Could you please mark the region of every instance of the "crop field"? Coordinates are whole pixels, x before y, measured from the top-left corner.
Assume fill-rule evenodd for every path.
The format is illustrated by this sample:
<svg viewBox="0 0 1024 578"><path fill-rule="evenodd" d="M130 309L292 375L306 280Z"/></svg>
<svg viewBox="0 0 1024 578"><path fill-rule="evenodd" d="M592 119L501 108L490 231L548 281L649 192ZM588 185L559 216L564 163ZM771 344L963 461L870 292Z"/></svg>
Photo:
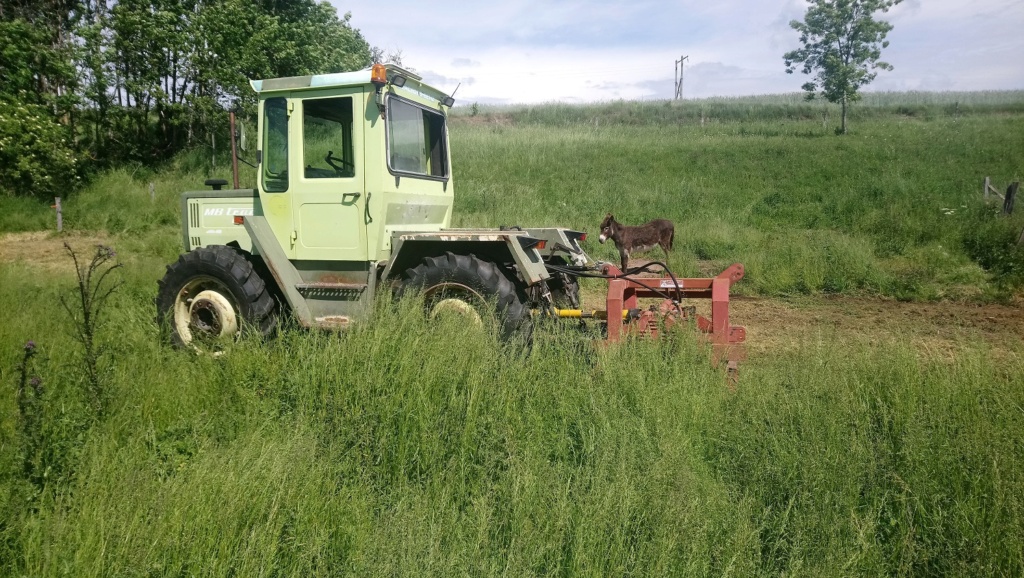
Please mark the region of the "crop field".
<svg viewBox="0 0 1024 578"><path fill-rule="evenodd" d="M783 96L699 101L459 108L449 125L456 197L453 226L565 226L593 232L584 246L595 259L617 260L614 246L597 244L596 228L607 212L628 225L663 217L676 222L675 248L666 261L678 276L709 276L738 261L747 274L734 288L733 322L747 327L749 358L732 388L692 332L604 347L573 326L539 321L532 349L500 344L488 330L426 321L415 301L380 304L374 321L342 333L308 332L287 324L273 339L243 338L221 357L200 356L166 346L154 321L156 282L180 251L179 192L201 188L204 178L230 176L225 152L195 151L159 169L128 166L101 175L64 202L65 235L55 234L50 206L14 197L0 201L0 576L64 576L1014 576L1024 575L1024 284L1024 208L1007 217L981 195L986 175L1000 191L1024 175L1024 93L875 95L853 109L848 136L835 136L836 109ZM68 242L83 263L97 254L112 268L105 285L116 288L100 312L90 359L75 329L83 314ZM602 308L600 283L584 283L584 305ZM663 259L658 248L641 257Z"/></svg>

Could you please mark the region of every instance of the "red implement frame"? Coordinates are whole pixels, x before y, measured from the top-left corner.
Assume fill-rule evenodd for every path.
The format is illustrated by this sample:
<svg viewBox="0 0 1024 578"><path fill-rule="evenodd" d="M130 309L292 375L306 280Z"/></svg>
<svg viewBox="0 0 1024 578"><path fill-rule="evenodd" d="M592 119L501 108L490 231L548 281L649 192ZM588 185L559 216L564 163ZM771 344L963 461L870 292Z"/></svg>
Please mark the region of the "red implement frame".
<svg viewBox="0 0 1024 578"><path fill-rule="evenodd" d="M732 284L744 277L744 267L738 263L732 265L714 278L676 278L675 282L671 277L638 277L634 279L616 278L609 280L606 309L609 313L607 317L607 340L611 342L618 341L626 333L657 337L659 313L666 328L695 314L692 308L685 308L663 297L667 295L676 298L676 281L679 288L678 297L682 299L712 299L711 318L696 314L697 327L712 346L712 361L716 366L725 360L731 377L735 379L739 361L747 358L742 344L745 340L745 327L729 325L729 291ZM662 298L663 302L656 311L654 307L640 311L638 298ZM602 270L605 275L618 276L623 273L613 265L605 264ZM610 313L624 310L631 311L627 319Z"/></svg>

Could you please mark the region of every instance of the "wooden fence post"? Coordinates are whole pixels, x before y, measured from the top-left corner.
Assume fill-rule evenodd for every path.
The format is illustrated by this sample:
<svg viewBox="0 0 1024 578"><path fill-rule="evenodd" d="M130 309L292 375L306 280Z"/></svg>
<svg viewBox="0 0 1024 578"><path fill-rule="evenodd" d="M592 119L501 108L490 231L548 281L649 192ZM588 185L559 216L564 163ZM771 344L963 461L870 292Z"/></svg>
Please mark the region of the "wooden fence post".
<svg viewBox="0 0 1024 578"><path fill-rule="evenodd" d="M1005 197L995 187L991 185L990 177L985 177L983 188L984 186L983 192L985 201L988 201L989 193L997 197L1005 202Z"/></svg>
<svg viewBox="0 0 1024 578"><path fill-rule="evenodd" d="M1016 194L1019 188L1019 182L1013 182L1007 189L1004 199L1003 212L1006 214L1012 214Z"/></svg>
<svg viewBox="0 0 1024 578"><path fill-rule="evenodd" d="M990 181L990 177L986 176L984 180L983 186L983 190L984 200L987 201L989 196Z"/></svg>
<svg viewBox="0 0 1024 578"><path fill-rule="evenodd" d="M154 183L150 181L149 186L149 192L151 200L152 203L155 199L155 190Z"/></svg>
<svg viewBox="0 0 1024 578"><path fill-rule="evenodd" d="M56 209L56 213L57 231L62 232L63 227L61 197L55 197L55 201L54 208Z"/></svg>

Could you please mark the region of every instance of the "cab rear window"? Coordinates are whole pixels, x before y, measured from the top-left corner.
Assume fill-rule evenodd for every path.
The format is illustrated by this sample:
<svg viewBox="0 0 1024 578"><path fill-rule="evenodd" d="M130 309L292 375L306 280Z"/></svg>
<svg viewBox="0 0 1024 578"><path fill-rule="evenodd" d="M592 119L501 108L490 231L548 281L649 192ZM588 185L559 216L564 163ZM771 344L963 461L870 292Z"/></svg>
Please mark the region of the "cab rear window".
<svg viewBox="0 0 1024 578"><path fill-rule="evenodd" d="M387 109L388 167L394 173L399 173L430 178L446 179L449 175L449 167L445 131L445 117L437 112L393 96L388 99Z"/></svg>

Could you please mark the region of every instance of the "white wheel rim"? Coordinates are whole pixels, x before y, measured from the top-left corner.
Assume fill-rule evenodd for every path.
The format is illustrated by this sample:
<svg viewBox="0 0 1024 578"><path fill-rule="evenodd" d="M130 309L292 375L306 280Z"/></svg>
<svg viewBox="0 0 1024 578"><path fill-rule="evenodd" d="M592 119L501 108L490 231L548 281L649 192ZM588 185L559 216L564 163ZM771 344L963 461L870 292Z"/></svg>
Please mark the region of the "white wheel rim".
<svg viewBox="0 0 1024 578"><path fill-rule="evenodd" d="M439 316L458 316L467 320L475 326L482 326L482 320L476 309L470 304L460 299L454 298L447 298L436 303L432 308L430 314L431 319L435 319Z"/></svg>
<svg viewBox="0 0 1024 578"><path fill-rule="evenodd" d="M226 289L221 282L211 277L200 277L192 280L180 290L174 305L174 323L175 329L182 343L190 345L200 336L205 340L221 340L235 336L238 332L238 314L229 297Z"/></svg>
<svg viewBox="0 0 1024 578"><path fill-rule="evenodd" d="M432 320L440 316L461 318L467 320L474 327L483 327L483 321L476 307L465 299L457 297L446 297L436 302L431 306L429 315ZM482 303L483 299L477 292L465 285L454 283L448 283L430 288L426 293L427 298L436 293L454 290L455 293L464 294Z"/></svg>

